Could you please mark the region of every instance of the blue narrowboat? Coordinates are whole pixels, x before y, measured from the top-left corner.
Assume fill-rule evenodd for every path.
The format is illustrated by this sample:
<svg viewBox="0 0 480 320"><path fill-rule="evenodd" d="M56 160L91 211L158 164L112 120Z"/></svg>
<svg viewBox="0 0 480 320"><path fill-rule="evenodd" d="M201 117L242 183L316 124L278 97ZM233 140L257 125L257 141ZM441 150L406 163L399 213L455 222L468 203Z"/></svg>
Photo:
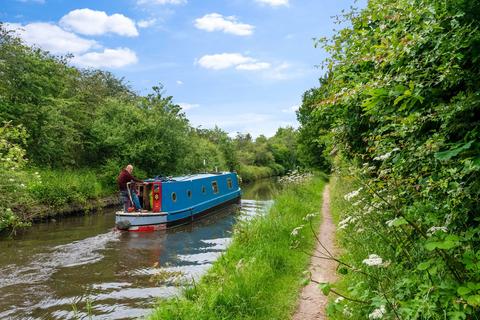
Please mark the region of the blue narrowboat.
<svg viewBox="0 0 480 320"><path fill-rule="evenodd" d="M237 174L232 172L223 172L221 173L208 173L168 178L147 179L143 185L137 185L135 191L138 195L143 209L142 212L126 212L122 211L116 212L116 227L121 230L136 231L152 231L165 229L169 227L187 223L198 219L223 206L234 203L239 202L241 195Z"/></svg>

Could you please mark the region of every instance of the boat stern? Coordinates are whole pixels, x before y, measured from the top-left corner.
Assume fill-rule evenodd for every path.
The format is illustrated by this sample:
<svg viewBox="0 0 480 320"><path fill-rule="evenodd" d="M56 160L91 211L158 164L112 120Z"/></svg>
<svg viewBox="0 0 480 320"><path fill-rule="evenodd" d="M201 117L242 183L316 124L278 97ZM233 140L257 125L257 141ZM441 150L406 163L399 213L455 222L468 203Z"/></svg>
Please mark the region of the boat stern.
<svg viewBox="0 0 480 320"><path fill-rule="evenodd" d="M149 212L143 213L127 213L119 210L116 214L115 225L118 230L127 231L153 231L162 230L166 229L167 225L167 213L160 212L160 213Z"/></svg>

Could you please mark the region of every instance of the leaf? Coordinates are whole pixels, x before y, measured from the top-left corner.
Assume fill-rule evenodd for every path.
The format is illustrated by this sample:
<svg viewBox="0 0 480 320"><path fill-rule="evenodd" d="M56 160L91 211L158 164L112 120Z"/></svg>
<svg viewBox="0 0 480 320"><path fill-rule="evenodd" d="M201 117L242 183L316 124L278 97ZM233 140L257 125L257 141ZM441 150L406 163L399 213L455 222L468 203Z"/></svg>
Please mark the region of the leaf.
<svg viewBox="0 0 480 320"><path fill-rule="evenodd" d="M440 242L437 247L440 249L446 250L451 249L457 246L458 244L457 242L453 241L447 241L449 240L441 242Z"/></svg>
<svg viewBox="0 0 480 320"><path fill-rule="evenodd" d="M438 246L439 242L429 242L425 244L425 248L430 251L431 251L435 250Z"/></svg>
<svg viewBox="0 0 480 320"><path fill-rule="evenodd" d="M474 141L474 140L471 141L462 145L457 144L456 143L455 148L448 150L435 153L435 158L439 160L444 161L451 159L451 158L456 156L460 153L464 151L469 149Z"/></svg>
<svg viewBox="0 0 480 320"><path fill-rule="evenodd" d="M480 304L480 295L471 295L473 296L469 296L466 301L467 301L467 304L474 306L479 306Z"/></svg>
<svg viewBox="0 0 480 320"><path fill-rule="evenodd" d="M432 251L436 249L448 250L458 246L460 243L457 241L458 237L453 236L451 239L447 237L447 239L443 241L435 241L429 242L425 244L425 248L430 251Z"/></svg>
<svg viewBox="0 0 480 320"><path fill-rule="evenodd" d="M401 217L396 219L392 222L392 226L398 226L408 224L408 223L405 218Z"/></svg>
<svg viewBox="0 0 480 320"><path fill-rule="evenodd" d="M423 262L419 264L418 263L417 269L421 271L423 271L429 268L430 264L431 264L430 261L426 261L428 262Z"/></svg>
<svg viewBox="0 0 480 320"><path fill-rule="evenodd" d="M466 314L463 312L456 311L452 311L447 314L448 315L448 319L453 320L462 320L466 319Z"/></svg>
<svg viewBox="0 0 480 320"><path fill-rule="evenodd" d="M469 294L472 290L470 288L466 287L460 287L458 288L457 289L457 293L461 296L463 296Z"/></svg>
<svg viewBox="0 0 480 320"><path fill-rule="evenodd" d="M327 282L328 283L321 283L320 282L319 287L324 295L327 296L330 292L331 288L331 284Z"/></svg>

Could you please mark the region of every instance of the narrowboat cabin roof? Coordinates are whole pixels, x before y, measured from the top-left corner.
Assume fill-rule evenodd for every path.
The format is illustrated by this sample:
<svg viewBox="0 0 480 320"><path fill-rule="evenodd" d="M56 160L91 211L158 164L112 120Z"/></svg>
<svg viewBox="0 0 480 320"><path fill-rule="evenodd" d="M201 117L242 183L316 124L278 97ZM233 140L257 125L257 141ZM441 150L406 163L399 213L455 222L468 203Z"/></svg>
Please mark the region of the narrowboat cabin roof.
<svg viewBox="0 0 480 320"><path fill-rule="evenodd" d="M143 180L146 182L151 182L158 181L167 182L184 181L188 181L213 177L217 177L221 175L229 174L231 172L220 172L216 173L204 173L181 176L180 176L168 178L164 177L157 177L150 179Z"/></svg>

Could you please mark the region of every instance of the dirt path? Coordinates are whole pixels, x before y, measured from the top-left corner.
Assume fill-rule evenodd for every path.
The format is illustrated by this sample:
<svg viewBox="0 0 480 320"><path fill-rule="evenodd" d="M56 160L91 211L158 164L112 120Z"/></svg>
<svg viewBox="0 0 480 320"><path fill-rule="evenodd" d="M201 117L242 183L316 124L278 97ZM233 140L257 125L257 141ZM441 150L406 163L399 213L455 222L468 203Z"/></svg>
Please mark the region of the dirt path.
<svg viewBox="0 0 480 320"><path fill-rule="evenodd" d="M316 284L311 282L310 284L304 287L301 293L297 309L292 319L299 320L327 319L325 312L325 308L328 300L322 293ZM322 215L322 222L318 234L319 239L332 254L335 252L334 240L335 234L335 227L330 212L330 199L329 186L327 185L324 190L323 196ZM335 271L336 264L333 261L329 260L312 257L311 263L309 269L312 275L312 279L321 282L332 282L336 280ZM319 252L326 252L318 243L316 250Z"/></svg>

